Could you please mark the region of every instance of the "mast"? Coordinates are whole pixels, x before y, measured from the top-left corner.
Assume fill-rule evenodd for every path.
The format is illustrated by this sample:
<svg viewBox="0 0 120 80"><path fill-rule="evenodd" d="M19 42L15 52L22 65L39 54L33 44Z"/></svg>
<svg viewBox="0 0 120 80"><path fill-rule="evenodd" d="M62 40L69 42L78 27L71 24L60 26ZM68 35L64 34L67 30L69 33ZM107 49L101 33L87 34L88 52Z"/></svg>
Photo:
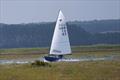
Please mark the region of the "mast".
<svg viewBox="0 0 120 80"><path fill-rule="evenodd" d="M60 9L59 13L56 24L54 31L54 32L53 36L50 50L50 54L59 55L71 54L71 50L70 45L68 34L67 27L65 20L65 18L61 10Z"/></svg>

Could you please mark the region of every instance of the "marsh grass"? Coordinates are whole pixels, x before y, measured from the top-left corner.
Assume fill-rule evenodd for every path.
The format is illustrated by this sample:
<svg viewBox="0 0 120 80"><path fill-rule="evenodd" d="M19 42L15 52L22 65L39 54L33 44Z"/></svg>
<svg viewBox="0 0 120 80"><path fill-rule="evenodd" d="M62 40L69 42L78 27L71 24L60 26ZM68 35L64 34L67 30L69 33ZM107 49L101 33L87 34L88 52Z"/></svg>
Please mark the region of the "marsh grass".
<svg viewBox="0 0 120 80"><path fill-rule="evenodd" d="M10 64L0 65L0 80L120 80L120 57L117 58L119 58L118 60L108 61L95 61L77 62L57 62L48 63L36 62L33 64ZM69 57L78 58L82 56L93 56L100 57L110 55L116 55L120 56L120 45L94 45L92 46L87 46L73 47L72 50L73 51L72 55L68 55L65 57ZM21 58L19 59L30 58L38 58L48 54L48 48L42 48L44 49L39 48L35 49L36 48L30 49L27 48L23 49L12 49L14 50L8 49L1 49L0 52L0 59L16 59ZM47 65L46 64L52 65L49 67L43 65ZM16 55L9 55L7 54L12 54L13 53Z"/></svg>
<svg viewBox="0 0 120 80"><path fill-rule="evenodd" d="M89 61L87 62L62 62L54 63L50 63L51 67L38 67L40 66L34 67L30 65L32 64L28 64L18 65L17 64L11 65L0 65L0 80L120 80L120 63L117 61Z"/></svg>
<svg viewBox="0 0 120 80"><path fill-rule="evenodd" d="M47 53L49 48L12 48L10 49L0 49L0 54L30 54L34 53L36 54L43 53L41 54L46 53Z"/></svg>
<svg viewBox="0 0 120 80"><path fill-rule="evenodd" d="M80 58L78 57L82 56L91 56L100 57L110 55L120 55L120 45L102 45L98 44L100 45L94 45L78 46L72 47L72 55L67 55L66 57ZM14 48L12 49L0 49L0 59L16 59L20 58L18 59L33 58L37 58L47 55L49 52L49 48Z"/></svg>

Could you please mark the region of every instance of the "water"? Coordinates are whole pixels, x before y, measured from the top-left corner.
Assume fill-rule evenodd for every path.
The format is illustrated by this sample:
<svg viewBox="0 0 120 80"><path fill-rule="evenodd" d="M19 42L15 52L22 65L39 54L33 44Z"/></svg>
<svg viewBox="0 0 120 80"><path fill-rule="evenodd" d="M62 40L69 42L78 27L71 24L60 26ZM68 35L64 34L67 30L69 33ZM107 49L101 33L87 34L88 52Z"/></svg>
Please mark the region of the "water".
<svg viewBox="0 0 120 80"><path fill-rule="evenodd" d="M13 60L0 60L0 64L24 64L29 63L29 61L25 61Z"/></svg>
<svg viewBox="0 0 120 80"><path fill-rule="evenodd" d="M110 55L112 56L99 57L99 58L91 56L83 56L79 58L65 58L58 61L60 62L75 62L82 61L80 62L85 61L103 61L110 60L114 60L114 55ZM0 60L0 64L22 64L31 63L35 61L36 60L44 61L47 62L42 58L38 58L40 59L33 59L29 60L29 59L24 60L20 59L22 60L18 59L20 60L16 59L12 60L6 60L8 59L4 60Z"/></svg>
<svg viewBox="0 0 120 80"><path fill-rule="evenodd" d="M83 61L101 61L104 60L102 61L109 60L113 60L115 58L112 56L101 57L97 58L99 57L87 56L83 56L77 59L73 58L65 59L61 59L60 61L72 62Z"/></svg>

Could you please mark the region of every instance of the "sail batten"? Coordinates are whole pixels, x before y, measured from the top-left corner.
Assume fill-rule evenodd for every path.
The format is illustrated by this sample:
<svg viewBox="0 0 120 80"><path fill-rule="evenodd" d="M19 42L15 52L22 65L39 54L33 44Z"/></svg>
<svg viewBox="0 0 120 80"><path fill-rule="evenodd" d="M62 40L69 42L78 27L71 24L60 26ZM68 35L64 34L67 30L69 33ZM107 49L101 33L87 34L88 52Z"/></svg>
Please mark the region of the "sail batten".
<svg viewBox="0 0 120 80"><path fill-rule="evenodd" d="M59 55L71 54L71 50L70 45L68 34L67 28L64 15L63 14L61 10L60 9L58 17L54 31L53 37L50 50L50 54Z"/></svg>

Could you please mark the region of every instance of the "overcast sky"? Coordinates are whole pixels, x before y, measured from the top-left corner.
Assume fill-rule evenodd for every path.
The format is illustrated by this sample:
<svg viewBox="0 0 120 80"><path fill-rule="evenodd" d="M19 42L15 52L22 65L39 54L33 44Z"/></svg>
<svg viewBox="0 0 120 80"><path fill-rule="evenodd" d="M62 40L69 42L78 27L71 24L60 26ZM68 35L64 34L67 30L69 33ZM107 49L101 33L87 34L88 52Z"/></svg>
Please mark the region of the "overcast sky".
<svg viewBox="0 0 120 80"><path fill-rule="evenodd" d="M55 21L58 15L59 8L60 9L61 9L66 18L67 21L82 20L90 20L99 19L97 20L104 19L120 19L120 0L0 0L0 23L16 24L21 23L41 22L46 22L51 21L49 22Z"/></svg>

